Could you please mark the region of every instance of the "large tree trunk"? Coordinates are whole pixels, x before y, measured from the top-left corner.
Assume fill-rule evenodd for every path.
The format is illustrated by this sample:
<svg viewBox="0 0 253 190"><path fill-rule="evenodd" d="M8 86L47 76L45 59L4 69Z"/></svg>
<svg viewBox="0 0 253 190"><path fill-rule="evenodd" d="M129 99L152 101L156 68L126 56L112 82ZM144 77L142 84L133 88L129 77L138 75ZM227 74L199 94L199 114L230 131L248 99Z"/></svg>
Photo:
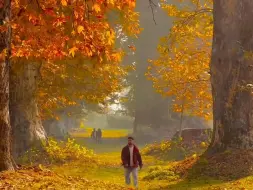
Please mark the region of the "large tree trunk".
<svg viewBox="0 0 253 190"><path fill-rule="evenodd" d="M0 171L5 170L12 170L14 169L11 157L10 148L10 134L11 130L9 112L9 69L10 47L11 31L9 27L7 31L8 32L0 33L0 52L2 53L4 49L8 48L7 49L7 55L5 61L2 57L0 60ZM3 24L4 19L5 21L9 21L10 19L10 0L6 0L3 2L1 2L0 7L0 24Z"/></svg>
<svg viewBox="0 0 253 190"><path fill-rule="evenodd" d="M42 125L41 119L39 115L39 112L35 95L37 87L38 71L39 68L37 64L29 64L25 62L19 62L15 65L13 65L10 77L10 107L11 123L13 130L13 145L12 149L14 158L16 158L32 147L40 145L42 141L46 139L46 133Z"/></svg>
<svg viewBox="0 0 253 190"><path fill-rule="evenodd" d="M247 149L253 147L253 96L252 92L253 74L253 60L246 57L246 53L253 52L253 0L214 0L214 32L211 63L211 77L213 100L214 128L212 141L207 153L213 153L226 150L227 149Z"/></svg>

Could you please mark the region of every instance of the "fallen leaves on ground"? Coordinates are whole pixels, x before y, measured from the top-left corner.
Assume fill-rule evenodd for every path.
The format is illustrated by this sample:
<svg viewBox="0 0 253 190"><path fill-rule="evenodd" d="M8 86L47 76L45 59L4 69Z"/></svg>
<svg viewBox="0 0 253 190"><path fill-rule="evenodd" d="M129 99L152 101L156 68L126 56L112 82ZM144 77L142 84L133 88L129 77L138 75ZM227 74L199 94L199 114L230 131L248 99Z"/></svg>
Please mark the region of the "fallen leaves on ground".
<svg viewBox="0 0 253 190"><path fill-rule="evenodd" d="M65 190L71 189L80 190L105 190L110 189L117 190L121 190L128 189L122 186L116 184L98 180L90 180L80 177L75 177L60 175L53 172L47 169L43 169L40 167L31 167L26 169L22 169L15 172L6 172L0 173L0 189L28 189L49 189L60 190L64 189Z"/></svg>
<svg viewBox="0 0 253 190"><path fill-rule="evenodd" d="M172 163L171 165L176 173L183 177L191 178L198 178L202 176L205 177L209 177L221 180L226 180L237 179L249 176L253 174L253 152L249 150L241 151L243 150L227 151L222 153L218 153L212 156L208 157L204 156L196 157L189 157L182 161Z"/></svg>
<svg viewBox="0 0 253 190"><path fill-rule="evenodd" d="M213 177L224 180L234 179L238 179L240 178L249 176L253 174L253 151L251 150L234 150L232 151L227 151L223 153L213 155L213 156L206 158L199 159L199 160L193 168L197 168L196 172L201 172L201 174L206 176ZM203 160L205 160L204 164Z"/></svg>
<svg viewBox="0 0 253 190"><path fill-rule="evenodd" d="M171 166L175 172L181 176L185 176L189 173L188 172L198 160L200 158L198 157L189 157L181 161L171 163Z"/></svg>

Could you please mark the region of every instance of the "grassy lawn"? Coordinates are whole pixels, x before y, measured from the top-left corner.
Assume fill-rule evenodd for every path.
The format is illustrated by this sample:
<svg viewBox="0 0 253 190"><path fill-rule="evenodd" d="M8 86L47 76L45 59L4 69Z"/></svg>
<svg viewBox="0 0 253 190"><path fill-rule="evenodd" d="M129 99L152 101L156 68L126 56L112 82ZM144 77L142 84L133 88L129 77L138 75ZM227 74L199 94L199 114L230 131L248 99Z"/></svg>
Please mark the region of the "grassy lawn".
<svg viewBox="0 0 253 190"><path fill-rule="evenodd" d="M84 177L91 180L100 180L120 185L124 185L124 168L121 166L120 161L120 156L118 152L111 152L113 153L101 154L97 155L101 161L106 160L109 164L101 167L89 167L84 163L85 164L79 163L72 163L66 164L63 166L56 166L52 168L53 171L57 173L64 174L65 176ZM148 165L152 165L156 162L153 158L149 157L144 157L145 162L146 166L141 170L139 172L139 177L140 179L144 176L145 176L148 169ZM140 180L140 184L140 189L148 189L149 186L153 184L157 185L155 181L151 183L144 181ZM167 185L169 183L163 182L159 182L159 184Z"/></svg>
<svg viewBox="0 0 253 190"><path fill-rule="evenodd" d="M144 157L144 163L147 164L143 169L139 171L139 189L144 190L164 190L168 189L179 190L226 190L230 189L237 190L249 190L253 189L253 176L252 176L238 180L228 182L224 182L219 180L207 179L196 179L189 181L181 179L170 182L166 180L152 180L146 181L141 178L148 174L148 166L157 164L155 159L148 158ZM112 166L109 163L108 166L87 168L86 164L75 163L67 164L63 166L53 168L54 172L63 174L67 176L73 176L84 177L91 180L100 180L120 185L124 185L124 169L120 166L119 161L119 157L117 153L109 153L105 154L98 155L102 160L106 159L111 161L111 162L116 164Z"/></svg>
<svg viewBox="0 0 253 190"><path fill-rule="evenodd" d="M112 129L104 130L104 138L101 144L97 144L89 138L87 138L90 133L92 129L91 128L85 132L87 133L76 134L72 134L75 138L77 143L84 145L89 148L93 149L98 155L99 159L109 161L108 166L98 167L86 169L84 165L76 163L77 167L71 166L71 164L63 167L53 168L57 172L72 176L82 176L91 179L101 180L118 184L124 184L124 169L120 165L120 152L122 148L127 142L125 137L130 133L128 130L120 129ZM140 189L146 190L147 189L159 189L192 190L207 190L211 189L218 190L234 189L247 190L253 189L253 176L249 176L249 177L238 180L228 182L224 182L219 180L209 179L202 179L197 176L196 179L189 181L182 179L172 181L164 180L154 180L146 181L141 179L148 174L149 166L164 165L168 166L170 163L163 162L152 157L144 157L144 168L139 171ZM144 146L143 144L137 145L141 148Z"/></svg>
<svg viewBox="0 0 253 190"><path fill-rule="evenodd" d="M77 143L90 149L94 150L95 153L99 153L114 152L120 152L123 146L125 146L127 142L127 139L125 138L120 138L114 139L110 138L106 139L102 139L101 143L97 143L93 141L95 140L88 138L84 138L76 137L74 138L76 142Z"/></svg>
<svg viewBox="0 0 253 190"><path fill-rule="evenodd" d="M111 138L115 139L116 138L120 138L125 137L132 132L132 130L126 129L102 129L102 138ZM93 128L85 128L84 127L83 132L71 132L70 135L75 138L90 138Z"/></svg>
<svg viewBox="0 0 253 190"><path fill-rule="evenodd" d="M102 138L101 143L97 143L92 139L90 137L91 132L94 128L85 128L81 131L77 132L71 132L70 134L71 138L74 138L76 142L77 143L90 149L94 150L95 153L105 153L118 152L120 153L122 148L127 144L127 136L132 133L132 130L126 129L103 129L102 132ZM145 146L146 145L142 143L138 143L138 138L136 141L139 148L141 148Z"/></svg>
<svg viewBox="0 0 253 190"><path fill-rule="evenodd" d="M117 138L112 138L113 134L113 130L109 130L104 134L111 134L109 138L104 138L101 144L98 144L91 139L80 135L75 136L76 142L78 143L94 149L96 159L91 159L91 161L77 160L61 165L51 165L49 168L39 167L23 169L16 172L6 172L0 173L0 189L55 189L59 190L66 189L66 190L70 189L81 190L85 189L90 190L118 190L129 189L124 184L124 169L121 165L120 156L121 149L127 142L126 138L120 138L117 132ZM174 173L171 173L164 168L170 168L175 165L175 162L162 161L154 157L148 156L143 156L144 167L139 172L139 189L144 190L253 190L253 176L249 176L241 179L227 181L217 180L201 176L201 172L197 173L191 180L187 180ZM160 174L152 173L151 168L160 168ZM157 175L164 175L169 178L157 178ZM184 163L188 162L187 159L182 162ZM148 176L152 178L144 180ZM176 170L181 169L177 167ZM125 135L127 134L125 129Z"/></svg>

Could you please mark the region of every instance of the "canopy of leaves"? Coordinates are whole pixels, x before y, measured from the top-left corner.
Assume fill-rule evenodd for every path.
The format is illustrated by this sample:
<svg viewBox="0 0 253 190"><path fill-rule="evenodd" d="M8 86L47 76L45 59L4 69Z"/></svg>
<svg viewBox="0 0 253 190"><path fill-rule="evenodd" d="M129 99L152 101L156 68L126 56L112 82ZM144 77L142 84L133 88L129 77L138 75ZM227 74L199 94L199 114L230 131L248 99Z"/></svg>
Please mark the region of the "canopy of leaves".
<svg viewBox="0 0 253 190"><path fill-rule="evenodd" d="M166 1L162 1L162 6L164 10L168 12L168 15L175 18L173 27L172 27L168 36L162 38L158 50L161 56L156 60L149 60L150 64L148 73L147 74L149 79L153 81L154 86L158 92L166 96L174 96L174 107L175 111L180 112L183 110L189 114L200 116L209 119L211 115L211 107L212 103L211 96L211 91L209 81L209 67L212 38L212 0L206 0L202 1L198 0L177 0L181 2L180 6L176 6L172 4L167 4Z"/></svg>
<svg viewBox="0 0 253 190"><path fill-rule="evenodd" d="M121 16L117 21L123 23L125 30L130 34L135 35L139 33L139 26L137 20L138 14L132 11L134 10L135 2L131 0L98 0L94 1L68 0L57 1L53 0L45 1L21 1L15 0L12 6L13 8L12 12L13 16L12 26L13 30L13 38L12 51L13 57L24 57L36 60L56 60L70 58L76 55L80 55L86 58L96 57L99 62L107 61L118 62L118 54L114 48L115 34L113 28L109 25L107 15L108 11L114 11L125 14L118 14Z"/></svg>
<svg viewBox="0 0 253 190"><path fill-rule="evenodd" d="M94 102L101 102L111 93L119 90L121 86L121 79L125 76L126 72L124 68L120 65L123 54L124 55L123 51L115 46L116 34L116 25L120 24L127 35L135 37L140 33L138 18L138 13L134 12L135 4L135 0L98 0L92 1L88 0L84 1L80 0L65 0L57 1L53 0L45 1L15 0L12 4L12 21L2 26L1 31L6 30L6 25L11 24L13 33L12 38L12 61L15 62L25 61L30 64L33 63L40 63L40 71L42 82L40 83L38 97L43 110L50 110L56 107L75 104L79 100L86 100ZM109 22L109 18L108 14L114 12L117 18L113 23ZM2 52L3 57L5 52Z"/></svg>

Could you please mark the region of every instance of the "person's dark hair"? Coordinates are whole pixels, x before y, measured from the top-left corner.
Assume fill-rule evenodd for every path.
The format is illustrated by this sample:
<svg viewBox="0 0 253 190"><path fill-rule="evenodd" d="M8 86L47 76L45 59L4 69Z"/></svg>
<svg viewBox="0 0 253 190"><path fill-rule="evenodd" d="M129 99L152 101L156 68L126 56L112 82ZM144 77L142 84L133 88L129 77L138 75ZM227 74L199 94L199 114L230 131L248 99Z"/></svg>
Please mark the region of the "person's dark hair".
<svg viewBox="0 0 253 190"><path fill-rule="evenodd" d="M135 139L131 136L129 136L128 139L130 139L134 140Z"/></svg>

